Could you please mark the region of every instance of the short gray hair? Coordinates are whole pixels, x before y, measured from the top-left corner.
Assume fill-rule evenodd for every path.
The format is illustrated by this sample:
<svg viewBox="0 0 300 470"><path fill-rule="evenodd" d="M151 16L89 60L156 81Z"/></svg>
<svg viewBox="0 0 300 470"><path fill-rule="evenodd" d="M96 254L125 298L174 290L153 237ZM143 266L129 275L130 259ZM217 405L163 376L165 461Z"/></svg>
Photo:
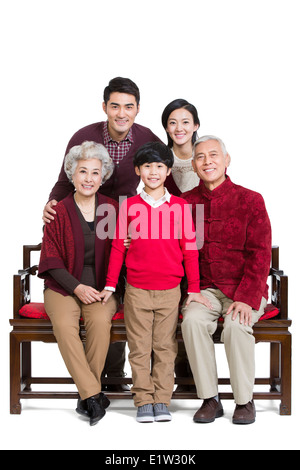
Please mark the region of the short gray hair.
<svg viewBox="0 0 300 470"><path fill-rule="evenodd" d="M79 145L73 146L69 151L65 158L64 167L67 177L71 182L79 160L98 159L102 164L102 183L109 179L113 172L114 168L114 164L106 148L101 144L91 141L86 141Z"/></svg>
<svg viewBox="0 0 300 470"><path fill-rule="evenodd" d="M225 158L228 153L227 150L223 141L218 137L211 135L205 135L196 140L193 146L193 151L192 155L194 159L195 154L195 150L196 146L202 142L205 142L209 140L214 140L218 142L220 145L224 156Z"/></svg>

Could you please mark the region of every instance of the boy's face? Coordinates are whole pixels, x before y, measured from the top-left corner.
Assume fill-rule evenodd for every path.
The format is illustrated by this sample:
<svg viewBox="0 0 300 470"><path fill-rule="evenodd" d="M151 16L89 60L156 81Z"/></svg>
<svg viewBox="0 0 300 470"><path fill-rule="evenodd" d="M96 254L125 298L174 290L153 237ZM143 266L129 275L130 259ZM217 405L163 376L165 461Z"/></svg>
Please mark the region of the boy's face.
<svg viewBox="0 0 300 470"><path fill-rule="evenodd" d="M145 163L139 167L135 167L136 174L141 177L141 179L145 185L145 189L154 190L164 186L164 182L171 171L164 163L158 162L153 162L151 163Z"/></svg>

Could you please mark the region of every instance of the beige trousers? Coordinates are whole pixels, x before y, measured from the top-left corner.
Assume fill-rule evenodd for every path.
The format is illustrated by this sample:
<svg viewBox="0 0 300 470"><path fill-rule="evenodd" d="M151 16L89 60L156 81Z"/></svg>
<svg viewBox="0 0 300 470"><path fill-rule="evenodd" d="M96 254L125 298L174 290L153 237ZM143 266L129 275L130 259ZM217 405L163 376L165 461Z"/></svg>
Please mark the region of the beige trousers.
<svg viewBox="0 0 300 470"><path fill-rule="evenodd" d="M127 284L124 302L124 314L129 350L129 361L131 366L133 383L132 392L135 406L153 403L164 403L169 406L174 386L174 364L177 352L176 330L178 319L178 306L180 298L180 286L167 290L143 290Z"/></svg>
<svg viewBox="0 0 300 470"><path fill-rule="evenodd" d="M203 399L214 397L218 394L218 379L214 345L212 336L216 330L218 319L222 315L224 319L224 325L221 340L224 344L229 367L231 384L236 404L243 405L252 400L255 375L255 341L252 327L263 314L267 301L263 297L259 311L252 310L252 326L246 326L239 323L239 315L234 322L231 318L232 314L224 315L233 301L227 297L219 289L205 289L201 293L208 298L214 307L212 311L200 303L193 302L187 307L183 306L182 313L183 313L182 332L187 353L199 397Z"/></svg>
<svg viewBox="0 0 300 470"><path fill-rule="evenodd" d="M104 307L99 301L88 305L83 304L77 297L69 296L64 296L48 288L44 293L45 309L51 321L58 346L67 368L77 387L81 399L85 399L101 392L101 375L104 365L110 341L111 320L117 309L118 303L114 295L109 300ZM82 315L86 330L86 340L85 349L79 336L79 320Z"/></svg>

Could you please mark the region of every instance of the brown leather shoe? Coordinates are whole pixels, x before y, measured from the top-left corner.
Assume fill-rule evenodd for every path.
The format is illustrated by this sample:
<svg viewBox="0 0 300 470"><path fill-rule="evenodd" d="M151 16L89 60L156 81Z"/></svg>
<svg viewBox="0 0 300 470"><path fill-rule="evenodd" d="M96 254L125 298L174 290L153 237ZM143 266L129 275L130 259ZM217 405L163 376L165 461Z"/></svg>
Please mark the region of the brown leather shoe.
<svg viewBox="0 0 300 470"><path fill-rule="evenodd" d="M224 415L224 411L221 402L217 402L214 398L209 398L211 399L206 399L204 400L202 405L199 410L195 413L193 420L197 423L210 423L214 421L215 421L215 419L220 417Z"/></svg>
<svg viewBox="0 0 300 470"><path fill-rule="evenodd" d="M253 400L244 405L236 405L232 420L233 424L251 424L255 422L256 413L255 406Z"/></svg>

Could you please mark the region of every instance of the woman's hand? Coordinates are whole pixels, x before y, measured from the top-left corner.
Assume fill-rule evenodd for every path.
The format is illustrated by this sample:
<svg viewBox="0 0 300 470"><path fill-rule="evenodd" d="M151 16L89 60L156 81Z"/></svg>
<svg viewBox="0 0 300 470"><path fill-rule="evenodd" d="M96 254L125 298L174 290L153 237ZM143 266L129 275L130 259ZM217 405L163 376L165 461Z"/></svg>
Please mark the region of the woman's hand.
<svg viewBox="0 0 300 470"><path fill-rule="evenodd" d="M204 305L211 310L213 309L213 307L210 301L204 296L200 293L189 293L188 296L185 306L188 306L192 301L200 303Z"/></svg>
<svg viewBox="0 0 300 470"><path fill-rule="evenodd" d="M100 292L93 288L89 286L83 284L79 284L74 290L74 294L85 304L90 304L102 300L100 296Z"/></svg>
<svg viewBox="0 0 300 470"><path fill-rule="evenodd" d="M43 211L43 216L42 218L45 223L49 223L55 218L52 216L56 214L56 211L52 208L56 206L58 202L57 201L53 199L46 204Z"/></svg>

